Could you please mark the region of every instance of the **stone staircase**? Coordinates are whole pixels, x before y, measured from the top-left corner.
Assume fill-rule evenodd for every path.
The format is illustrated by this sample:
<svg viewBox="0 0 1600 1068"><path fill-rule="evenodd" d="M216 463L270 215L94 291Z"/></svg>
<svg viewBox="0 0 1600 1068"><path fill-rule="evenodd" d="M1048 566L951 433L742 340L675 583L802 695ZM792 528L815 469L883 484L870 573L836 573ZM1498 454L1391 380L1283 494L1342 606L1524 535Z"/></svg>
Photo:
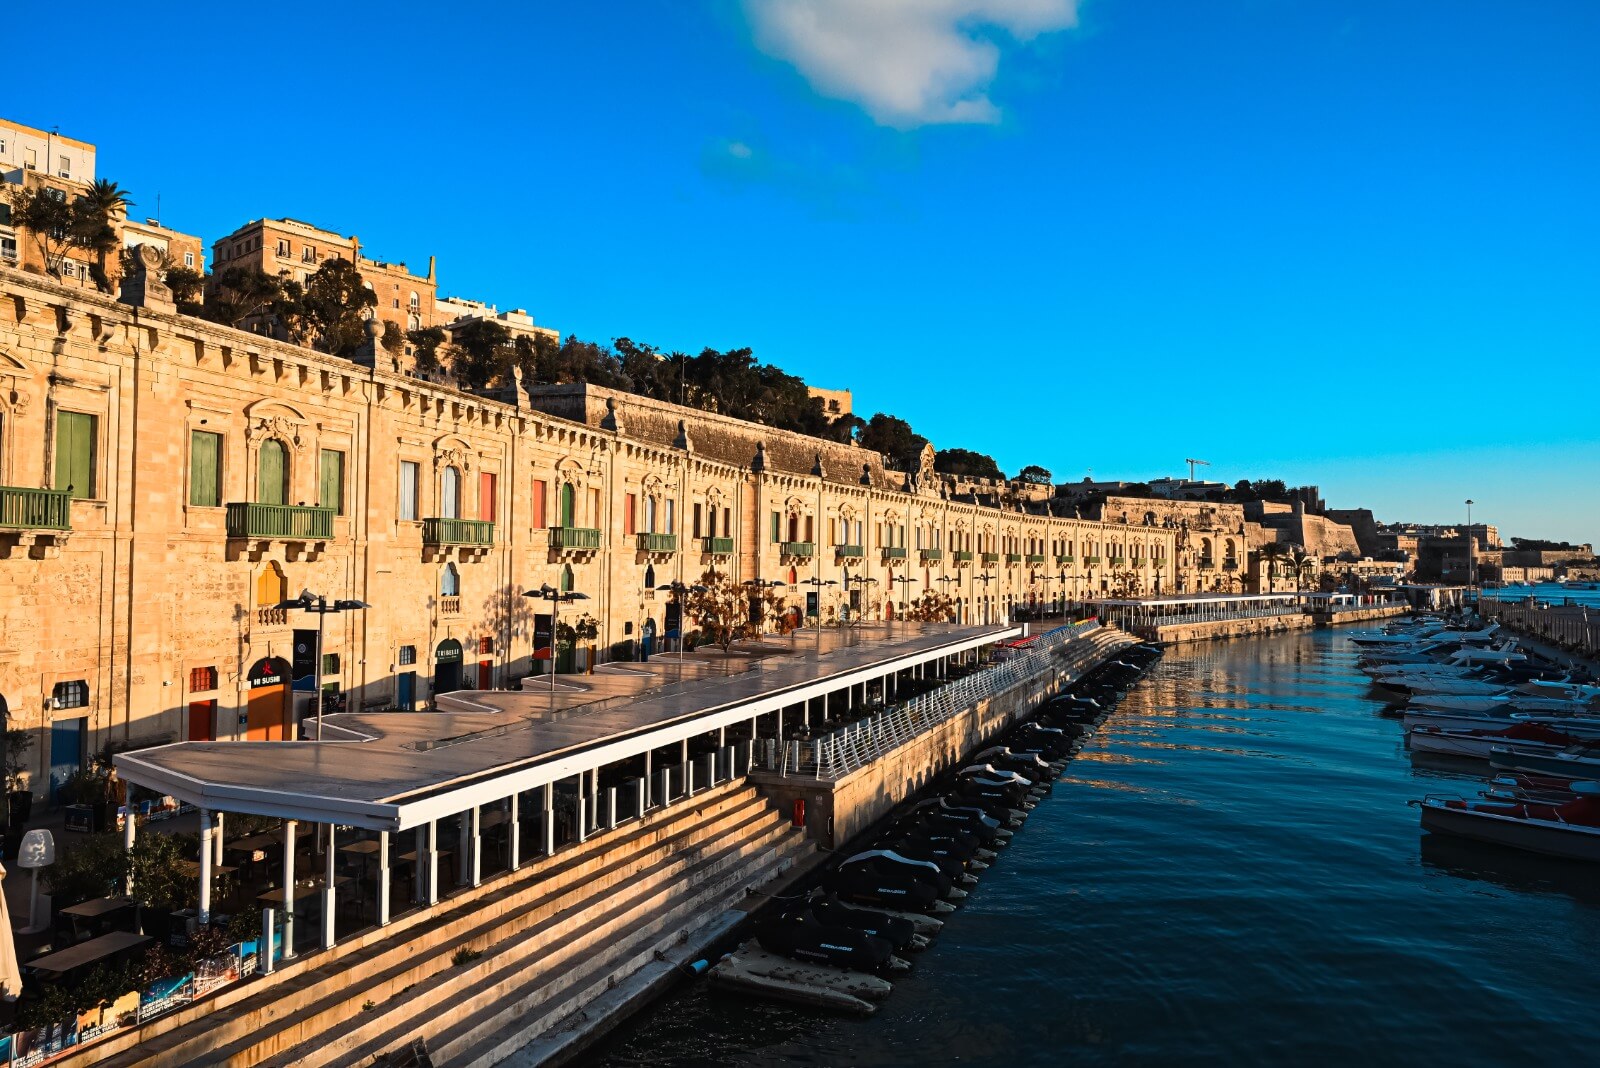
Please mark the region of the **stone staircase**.
<svg viewBox="0 0 1600 1068"><path fill-rule="evenodd" d="M419 1038L426 1039L435 1065L492 1065L616 993L642 970L670 978L669 953L696 950L734 924L747 890L776 880L815 848L743 780L705 790L693 797L450 900L422 923L372 942L328 967L307 969L284 980L257 984L260 992L97 1063L120 1066L208 1064L283 1066L364 1065Z"/></svg>

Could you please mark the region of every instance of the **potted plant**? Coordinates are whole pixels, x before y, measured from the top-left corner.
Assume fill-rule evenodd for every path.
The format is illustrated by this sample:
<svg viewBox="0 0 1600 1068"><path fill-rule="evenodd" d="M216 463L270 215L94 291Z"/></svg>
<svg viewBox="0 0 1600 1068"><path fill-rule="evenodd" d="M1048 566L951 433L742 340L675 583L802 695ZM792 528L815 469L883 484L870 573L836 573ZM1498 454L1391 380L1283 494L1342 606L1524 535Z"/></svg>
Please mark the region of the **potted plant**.
<svg viewBox="0 0 1600 1068"><path fill-rule="evenodd" d="M9 810L8 827L21 828L31 816L33 797L31 790L25 786L23 776L28 770L27 757L34 740L31 732L24 728L8 728L4 733L4 774ZM8 851L8 856L15 853Z"/></svg>

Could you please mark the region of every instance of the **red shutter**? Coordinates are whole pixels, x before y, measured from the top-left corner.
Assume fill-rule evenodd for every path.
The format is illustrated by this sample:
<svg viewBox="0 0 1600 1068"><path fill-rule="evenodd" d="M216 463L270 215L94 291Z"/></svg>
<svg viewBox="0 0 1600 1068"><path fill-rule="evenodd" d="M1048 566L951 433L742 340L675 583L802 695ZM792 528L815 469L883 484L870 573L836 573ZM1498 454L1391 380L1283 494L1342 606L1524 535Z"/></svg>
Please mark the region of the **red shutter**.
<svg viewBox="0 0 1600 1068"><path fill-rule="evenodd" d="M480 492L479 496L480 512L480 519L487 522L492 522L496 521L497 499L497 474L484 472L480 474Z"/></svg>
<svg viewBox="0 0 1600 1068"><path fill-rule="evenodd" d="M535 529L544 528L546 524L546 501L547 485L545 481L536 479L533 483L532 498L532 522Z"/></svg>

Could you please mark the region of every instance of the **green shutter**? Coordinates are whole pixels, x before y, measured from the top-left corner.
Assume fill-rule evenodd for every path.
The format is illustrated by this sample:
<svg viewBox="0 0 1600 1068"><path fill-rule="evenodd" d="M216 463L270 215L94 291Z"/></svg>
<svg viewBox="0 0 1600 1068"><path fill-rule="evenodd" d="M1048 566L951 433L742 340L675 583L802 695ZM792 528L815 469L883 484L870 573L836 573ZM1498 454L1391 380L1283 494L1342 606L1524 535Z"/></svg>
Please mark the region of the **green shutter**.
<svg viewBox="0 0 1600 1068"><path fill-rule="evenodd" d="M259 455L257 503L271 505L287 505L286 450L281 442L269 439L262 444Z"/></svg>
<svg viewBox="0 0 1600 1068"><path fill-rule="evenodd" d="M55 449L56 490L69 490L74 498L91 498L95 496L94 468L96 418L91 415L62 411L58 413Z"/></svg>
<svg viewBox="0 0 1600 1068"><path fill-rule="evenodd" d="M336 450L322 450L320 454L319 506L332 507L337 515L344 515L344 453Z"/></svg>
<svg viewBox="0 0 1600 1068"><path fill-rule="evenodd" d="M565 527L573 527L574 513L574 489L571 483L563 483L560 492L560 526Z"/></svg>
<svg viewBox="0 0 1600 1068"><path fill-rule="evenodd" d="M777 543L781 541L781 514L775 511L771 513L771 538L772 542Z"/></svg>
<svg viewBox="0 0 1600 1068"><path fill-rule="evenodd" d="M189 502L191 506L216 507L221 505L221 435L209 432L191 431L190 483Z"/></svg>

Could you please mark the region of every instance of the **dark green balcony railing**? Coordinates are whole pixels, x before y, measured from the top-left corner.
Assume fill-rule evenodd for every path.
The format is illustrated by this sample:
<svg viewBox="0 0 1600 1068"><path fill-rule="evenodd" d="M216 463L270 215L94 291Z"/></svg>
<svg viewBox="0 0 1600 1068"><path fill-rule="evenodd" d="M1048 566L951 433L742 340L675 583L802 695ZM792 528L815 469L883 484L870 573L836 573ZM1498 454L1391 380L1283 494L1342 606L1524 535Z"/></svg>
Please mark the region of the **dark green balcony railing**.
<svg viewBox="0 0 1600 1068"><path fill-rule="evenodd" d="M702 552L714 555L731 555L734 549L732 537L704 537L702 541Z"/></svg>
<svg viewBox="0 0 1600 1068"><path fill-rule="evenodd" d="M1228 560L1223 562L1223 570L1234 571L1239 569L1239 564L1237 560Z"/></svg>
<svg viewBox="0 0 1600 1068"><path fill-rule="evenodd" d="M952 555L953 560L958 563L968 563L972 562L974 555L972 551L964 550L955 550Z"/></svg>
<svg viewBox="0 0 1600 1068"><path fill-rule="evenodd" d="M70 530L70 495L65 491L11 487L0 487L0 528L22 529Z"/></svg>
<svg viewBox="0 0 1600 1068"><path fill-rule="evenodd" d="M938 548L925 548L920 550L920 559L924 564L941 561L943 557L942 550Z"/></svg>
<svg viewBox="0 0 1600 1068"><path fill-rule="evenodd" d="M779 547L782 555L787 556L811 558L814 554L814 542L781 542Z"/></svg>
<svg viewBox="0 0 1600 1068"><path fill-rule="evenodd" d="M335 512L332 508L274 505L244 502L226 504L226 528L228 538L268 538L286 540L325 540L331 538Z"/></svg>
<svg viewBox="0 0 1600 1068"><path fill-rule="evenodd" d="M1113 567L1120 567L1125 566L1127 560L1124 556L1113 556L1109 558L1109 564Z"/></svg>
<svg viewBox="0 0 1600 1068"><path fill-rule="evenodd" d="M1084 559L1086 566L1098 566L1101 562L1101 557L1097 556L1086 556Z"/></svg>
<svg viewBox="0 0 1600 1068"><path fill-rule="evenodd" d="M638 550L648 553L667 553L676 552L678 547L677 535L664 533L638 533L637 538Z"/></svg>
<svg viewBox="0 0 1600 1068"><path fill-rule="evenodd" d="M1045 562L1045 556L1042 554L1026 554L1024 560L1025 563L1032 565L1038 564L1041 565Z"/></svg>
<svg viewBox="0 0 1600 1068"><path fill-rule="evenodd" d="M1022 554L1009 552L1005 554L1007 564L1012 565L1020 563L1022 558Z"/></svg>
<svg viewBox="0 0 1600 1068"><path fill-rule="evenodd" d="M907 548L903 546L887 546L882 549L883 559L903 559L907 558Z"/></svg>
<svg viewBox="0 0 1600 1068"><path fill-rule="evenodd" d="M550 548L563 551L580 550L599 550L601 542L601 533L598 529L559 526L549 528Z"/></svg>
<svg viewBox="0 0 1600 1068"><path fill-rule="evenodd" d="M422 535L424 543L430 545L451 545L488 546L493 544L494 522L443 517L423 519Z"/></svg>
<svg viewBox="0 0 1600 1068"><path fill-rule="evenodd" d="M986 565L999 563L999 555L996 553L988 552L980 553L982 563Z"/></svg>
<svg viewBox="0 0 1600 1068"><path fill-rule="evenodd" d="M1075 557L1072 555L1057 555L1055 558L1055 562L1059 565L1072 565L1075 561Z"/></svg>
<svg viewBox="0 0 1600 1068"><path fill-rule="evenodd" d="M1211 569L1215 566L1214 561L1210 558L1201 558L1198 562L1198 567L1202 569Z"/></svg>
<svg viewBox="0 0 1600 1068"><path fill-rule="evenodd" d="M860 545L841 544L836 546L836 555L840 558L864 558L864 547Z"/></svg>

